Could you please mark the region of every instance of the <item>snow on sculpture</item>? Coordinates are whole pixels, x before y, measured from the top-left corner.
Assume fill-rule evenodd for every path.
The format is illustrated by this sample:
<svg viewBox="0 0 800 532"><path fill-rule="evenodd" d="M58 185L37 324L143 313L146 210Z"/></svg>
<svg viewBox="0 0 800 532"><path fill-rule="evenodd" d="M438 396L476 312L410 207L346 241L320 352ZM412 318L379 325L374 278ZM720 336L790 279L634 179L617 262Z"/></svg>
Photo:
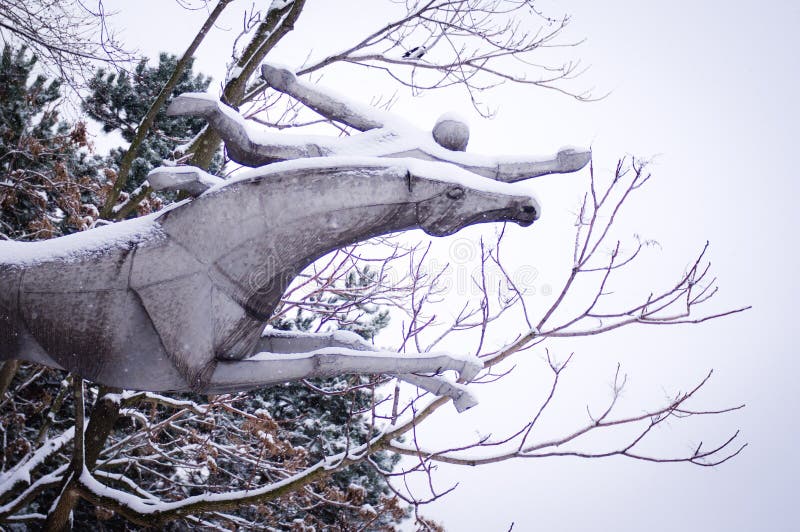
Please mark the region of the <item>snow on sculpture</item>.
<svg viewBox="0 0 800 532"><path fill-rule="evenodd" d="M224 141L227 153L232 160L245 166L254 167L290 159L343 155L391 158L410 158L451 163L478 175L504 182L514 182L552 173L576 172L587 164L591 156L589 151L565 147L553 158L488 157L465 152L469 134L468 125L451 113L446 113L438 119L431 133L424 132L393 114L351 101L342 96L297 79L291 71L264 63L261 76L269 86L297 100L326 118L343 124L361 132L350 136L334 137L315 135L296 135L258 130L234 110L211 95L203 93L186 93L173 100L167 111L171 116L182 115L203 116ZM148 180L155 188L180 188L171 185L172 168L152 172ZM203 183L199 181L194 185L203 189Z"/></svg>
<svg viewBox="0 0 800 532"><path fill-rule="evenodd" d="M169 113L203 115L220 134L233 160L254 168L227 182L192 167L161 167L147 177L153 188L183 190L194 196L155 214L44 242L0 242L0 360L22 359L68 370L89 380L120 388L155 391L231 392L300 379L352 373L391 374L438 395L450 396L459 412L476 404L463 386L438 374L448 369L459 373L461 382L469 382L483 367L478 357L436 353L406 354L378 351L353 333L295 334L263 329L288 285L304 267L334 249L383 234L418 228L433 236L446 236L474 223L512 221L526 227L538 218L541 207L527 192L511 182L546 173L576 171L588 162L590 153L565 149L553 160L499 159L465 154L467 126L449 116L438 122L433 134L424 135L389 114L349 102L297 80L291 72L265 65L262 72L266 82L329 118L365 132L342 139L258 133L234 111L207 95L187 94L175 99Z"/></svg>

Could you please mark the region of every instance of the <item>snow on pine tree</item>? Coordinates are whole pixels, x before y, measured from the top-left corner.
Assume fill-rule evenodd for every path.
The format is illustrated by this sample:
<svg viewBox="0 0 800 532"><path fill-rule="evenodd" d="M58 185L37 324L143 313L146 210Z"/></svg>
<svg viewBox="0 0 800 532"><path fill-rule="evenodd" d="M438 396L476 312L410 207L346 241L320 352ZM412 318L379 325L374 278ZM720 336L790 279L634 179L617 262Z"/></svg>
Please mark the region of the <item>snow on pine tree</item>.
<svg viewBox="0 0 800 532"><path fill-rule="evenodd" d="M90 95L84 101L83 108L89 117L101 123L104 133L119 132L126 142L131 142L139 125L152 103L175 69L177 61L175 56L162 53L157 66L150 66L146 59L139 62L131 74L100 69L89 82ZM162 164L163 160L171 159L178 145L189 141L203 129L205 122L202 118L190 117L166 117L165 107L157 114L154 125L142 144L133 163L124 190L129 193L141 185L150 170ZM193 73L190 62L171 94L171 98L183 92L205 92L211 81L210 77ZM123 146L111 150L107 164L116 170L126 150ZM215 155L209 170L213 173L220 169L222 161L221 151Z"/></svg>
<svg viewBox="0 0 800 532"><path fill-rule="evenodd" d="M98 176L99 158L91 154L85 123L69 123L59 118L59 107L62 98L60 80L49 80L43 75L33 75L38 59L24 47L15 48L5 44L0 61L0 236L6 239L39 240L88 229L97 218L97 206L104 196L103 188L104 180Z"/></svg>
<svg viewBox="0 0 800 532"><path fill-rule="evenodd" d="M254 411L261 407L281 422L281 435L293 445L305 449L312 463L368 441L378 433L371 421L371 411L380 399L374 387L384 381L362 376L338 376L321 382L293 383L256 390L250 394ZM343 277L342 282L304 298L310 307L318 306L318 311L310 311L297 306L290 318L279 311L279 317L270 324L275 328L288 331L311 332L328 329L349 330L370 341L389 324L389 310L363 300L360 289L375 287L379 283L378 274L367 266L360 268L354 265ZM326 488L326 498L348 501L348 505L321 504L305 518L308 523L327 529L332 526L347 530L366 517L371 520L370 529L377 529L381 526L391 529L390 522L407 515L407 510L393 501L385 479L373 466L363 463L333 474ZM373 460L382 471L392 471L399 460L399 456L386 453L376 453ZM372 514L372 509L384 508L383 512Z"/></svg>

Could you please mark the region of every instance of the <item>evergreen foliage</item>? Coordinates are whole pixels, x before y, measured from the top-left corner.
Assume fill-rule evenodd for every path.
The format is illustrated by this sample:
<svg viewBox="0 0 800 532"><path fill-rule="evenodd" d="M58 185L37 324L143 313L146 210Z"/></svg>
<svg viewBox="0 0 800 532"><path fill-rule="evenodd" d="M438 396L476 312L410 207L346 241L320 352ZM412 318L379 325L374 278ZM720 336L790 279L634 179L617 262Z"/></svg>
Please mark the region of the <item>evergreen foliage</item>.
<svg viewBox="0 0 800 532"><path fill-rule="evenodd" d="M90 95L86 99L83 106L87 115L101 123L103 131L107 133L118 132L127 143L132 140L141 121L175 69L178 60L176 56L162 53L157 66L149 66L146 59L139 62L131 76L125 72L112 72L101 68L89 82ZM160 165L164 159L171 159L177 147L189 141L203 129L205 122L201 117L167 117L166 106L159 111L152 129L141 146L131 168L131 172L125 187L126 191L131 192L141 185L150 170ZM202 74L194 74L190 65L183 74L167 101L184 92L205 92L212 79ZM126 148L119 147L110 151L108 165L116 170ZM221 168L222 160L221 152L217 152L209 171L216 172Z"/></svg>
<svg viewBox="0 0 800 532"><path fill-rule="evenodd" d="M276 316L271 323L273 327L280 330L305 332L310 331L315 332L323 329L330 324L335 324L335 328L353 332L368 340L373 340L380 331L389 325L390 315L388 309L366 302L364 296L366 290L377 285L379 281L377 272L371 270L369 264L362 267L354 264L341 281L337 282L342 286L331 287L321 292L310 294L304 298L305 306L298 306L290 319L281 309L276 310Z"/></svg>
<svg viewBox="0 0 800 532"><path fill-rule="evenodd" d="M15 49L5 44L0 61L0 234L6 238L31 240L44 239L86 229L92 225L97 215L97 205L103 198L103 184L98 172L100 164L99 158L91 155L85 124L81 122L71 124L60 119L58 107L61 102L61 82L32 74L37 62L36 56L30 55L25 47Z"/></svg>
<svg viewBox="0 0 800 532"><path fill-rule="evenodd" d="M376 383L366 376L341 376L335 378L309 383L290 383L258 390L253 393L254 407L264 408L276 419L284 420L280 423L282 438L306 450L311 463L366 442L376 434L369 415L379 398L375 390ZM310 524L346 530L366 517L372 518L371 524L376 530L381 526L389 527L391 522L405 516L408 510L389 503L390 493L385 480L371 465L361 463L333 475L327 489L352 500L348 506L319 505L313 512L300 512L298 516L303 518ZM356 267L347 274L339 287L333 287L319 295L309 298L309 303L340 310L329 313L317 313L298 309L293 319L281 318L272 323L273 327L283 330L303 332L315 331L327 324L332 328L355 332L367 340L373 340L378 333L389 324L389 310L361 303L352 290L369 286L375 282L376 273L367 266L362 269ZM399 456L386 453L375 453L374 462L384 471L391 471L399 461ZM386 512L374 516L369 512L364 513L364 504L369 508L385 506Z"/></svg>

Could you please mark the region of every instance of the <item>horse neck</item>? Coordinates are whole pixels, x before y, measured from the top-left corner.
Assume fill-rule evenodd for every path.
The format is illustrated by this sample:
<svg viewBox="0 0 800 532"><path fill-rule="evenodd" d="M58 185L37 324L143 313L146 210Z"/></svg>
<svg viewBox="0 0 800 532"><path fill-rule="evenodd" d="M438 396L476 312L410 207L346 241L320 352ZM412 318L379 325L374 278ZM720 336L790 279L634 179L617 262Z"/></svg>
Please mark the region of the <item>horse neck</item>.
<svg viewBox="0 0 800 532"><path fill-rule="evenodd" d="M322 167L298 168L251 179L245 179L227 186L217 192L199 198L186 207L197 210L197 226L211 222L229 242L219 242L220 246L237 245L240 240L274 240L276 235L290 233L299 235L311 254L325 253L332 248L364 240L377 235L408 229L416 224L416 205L410 201L407 173L388 164L376 163L372 166L344 168L334 166Z"/></svg>
<svg viewBox="0 0 800 532"><path fill-rule="evenodd" d="M407 181L393 176L378 178L359 176L353 178L336 175L310 175L289 183L262 183L262 197L269 197L269 202L264 245L275 250L281 262L297 271L333 250L381 235L413 228L416 224L416 206L408 197Z"/></svg>
<svg viewBox="0 0 800 532"><path fill-rule="evenodd" d="M416 205L409 202L407 182L404 175L387 174L386 166L376 166L373 170L361 168L351 174L336 167L277 173L269 177L238 181L210 194L202 196L166 215L161 222L166 232L176 239L200 261L211 266L236 286L236 290L252 307L266 313L274 304L294 277L309 264L333 250L380 235L413 227L416 223Z"/></svg>

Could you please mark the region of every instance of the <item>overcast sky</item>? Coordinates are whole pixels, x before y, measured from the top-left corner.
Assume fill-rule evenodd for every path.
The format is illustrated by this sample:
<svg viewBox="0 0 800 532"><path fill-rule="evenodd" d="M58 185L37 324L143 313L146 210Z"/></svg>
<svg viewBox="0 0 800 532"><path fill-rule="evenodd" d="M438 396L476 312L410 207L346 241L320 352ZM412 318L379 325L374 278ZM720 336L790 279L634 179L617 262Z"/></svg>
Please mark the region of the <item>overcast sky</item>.
<svg viewBox="0 0 800 532"><path fill-rule="evenodd" d="M687 530L794 530L797 493L794 478L800 471L796 445L798 438L797 358L792 339L798 295L795 206L798 192L793 160L798 114L797 50L800 9L794 2L642 1L550 0L544 7L572 14L569 36L586 40L574 54L592 68L576 81L575 88L596 87L596 94L611 93L598 103L579 103L558 93L502 87L491 97L499 112L492 122L470 115L473 136L469 150L490 153L549 153L566 144L592 146L598 173L612 169L617 158L629 153L652 159L655 179L636 200L623 229L660 241L661 248L630 284L678 275L707 239L711 241L711 260L719 282L718 308L754 305L746 314L693 328L637 329L562 348L576 351L576 383L569 398L581 408L607 388L619 360L633 387L628 399L660 397L689 388L711 368L716 370L699 406L715 408L747 403L746 410L668 430L663 439L684 446L717 442L738 429L749 446L738 458L713 470L687 465L657 465L620 459L588 461L566 460L516 462L475 469L441 467L437 477L442 488L457 480L460 488L423 512L454 530L526 530ZM560 238L586 182L584 176L547 176L530 185L546 215L517 241L523 259L537 267L539 288L559 285L569 244ZM163 0L106 2L122 10L114 25L126 29L125 37L151 56L162 50L181 53L205 14L188 14ZM379 15L382 2L335 2L310 0L295 33L319 42L297 41L280 49L272 59L292 64L302 59L310 46L319 51L351 41L366 16ZM512 377L481 394L482 404L466 414L447 416L436 429L442 433L481 430L514 409L529 408L541 362L533 355ZM454 94L413 99L402 93L396 109L425 128L445 106L470 114L465 98ZM232 33L220 29L199 49L197 68L219 79ZM336 89L367 100L374 95L373 87L354 84ZM346 84L347 78L332 76L326 82Z"/></svg>

